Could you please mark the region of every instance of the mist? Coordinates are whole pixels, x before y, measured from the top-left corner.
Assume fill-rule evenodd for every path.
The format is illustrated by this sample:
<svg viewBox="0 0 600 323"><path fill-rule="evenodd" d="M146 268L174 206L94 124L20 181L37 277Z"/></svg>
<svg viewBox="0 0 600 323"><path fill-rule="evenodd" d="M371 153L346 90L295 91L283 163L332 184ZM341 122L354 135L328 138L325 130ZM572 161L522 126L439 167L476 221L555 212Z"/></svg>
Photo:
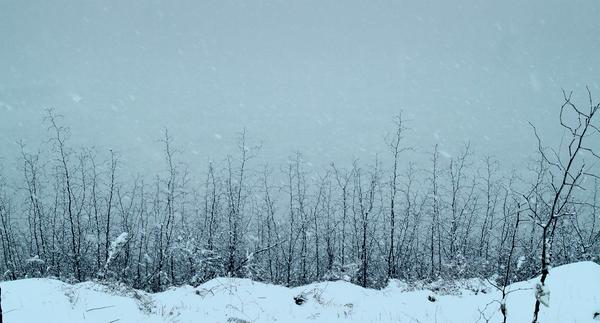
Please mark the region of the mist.
<svg viewBox="0 0 600 323"><path fill-rule="evenodd" d="M297 2L275 1L84 1L4 1L0 5L0 149L6 161L18 153L17 141L22 139L33 148L48 135L44 109L53 108L71 130L73 142L106 151L114 148L127 162L152 171L163 166L160 138L167 127L182 154L181 159L193 165L205 165L208 160L220 159L235 150L237 133L245 129L254 143L262 143L261 158L277 165L300 150L311 163L325 165L332 161L350 163L353 159L370 160L386 149L385 138L393 129L393 117L402 111L408 126L407 138L419 151L410 158L429 159L423 152L438 144L444 156L455 156L465 143L470 142L478 156L493 155L511 169L537 152L529 121L536 125L544 139L556 143L563 133L557 121L563 90L572 91L577 102L587 104L586 85L597 98L600 94L598 71L600 64L600 3L596 1L505 1L501 2L457 1L450 3L431 1L305 1Z"/></svg>

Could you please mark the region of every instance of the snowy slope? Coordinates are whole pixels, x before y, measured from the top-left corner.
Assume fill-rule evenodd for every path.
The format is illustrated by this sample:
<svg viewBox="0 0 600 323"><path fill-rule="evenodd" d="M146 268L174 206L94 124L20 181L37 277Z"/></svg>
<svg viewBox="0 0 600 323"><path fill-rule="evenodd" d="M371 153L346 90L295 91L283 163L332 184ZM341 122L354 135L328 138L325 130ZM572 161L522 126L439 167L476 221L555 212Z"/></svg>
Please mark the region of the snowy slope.
<svg viewBox="0 0 600 323"><path fill-rule="evenodd" d="M428 290L409 290L405 284L393 280L387 288L379 291L361 288L346 282L323 282L290 289L285 287L262 284L245 279L213 279L197 288L186 286L155 294L149 294L124 288L108 287L92 283L72 285L49 279L29 279L2 283L2 304L5 322L44 322L48 323L85 322L319 322L472 322L501 322L502 318L498 310L500 294L488 285L475 280L462 282L463 289L444 295L440 295ZM600 312L600 266L589 261L553 268L547 282L551 293L549 307L542 307L540 323L595 322L593 313ZM533 287L538 280L534 280L513 284L508 299L509 322L530 322L534 298ZM303 293L308 300L302 305L296 305L293 297Z"/></svg>

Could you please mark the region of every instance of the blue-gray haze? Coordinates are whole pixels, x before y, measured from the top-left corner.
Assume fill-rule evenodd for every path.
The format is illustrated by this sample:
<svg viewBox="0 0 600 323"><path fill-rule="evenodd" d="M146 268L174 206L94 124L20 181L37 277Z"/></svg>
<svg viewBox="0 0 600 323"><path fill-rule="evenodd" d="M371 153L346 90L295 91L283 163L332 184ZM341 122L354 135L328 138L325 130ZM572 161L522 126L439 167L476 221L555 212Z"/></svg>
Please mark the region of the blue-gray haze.
<svg viewBox="0 0 600 323"><path fill-rule="evenodd" d="M402 110L411 130L406 139L420 151L427 151L438 142L443 156L452 156L469 140L478 156L492 154L510 168L527 159L536 149L528 121L535 123L549 143L556 142L562 133L556 119L562 99L561 88L574 91L578 104L587 105L585 86L600 100L600 0L564 1L266 1L34 1L0 0L0 154L8 165L19 150L15 142L23 138L30 147L47 138L43 108L52 107L65 118L75 144L95 145L100 151L115 148L128 165L142 169L162 167L161 132L167 126L182 152L181 159L198 166L210 159L219 159L234 151L236 133L246 128L252 141L263 143L263 158L277 165L299 150L315 165L324 165L332 161L371 160L375 153L385 151L384 135L393 130L392 117Z"/></svg>

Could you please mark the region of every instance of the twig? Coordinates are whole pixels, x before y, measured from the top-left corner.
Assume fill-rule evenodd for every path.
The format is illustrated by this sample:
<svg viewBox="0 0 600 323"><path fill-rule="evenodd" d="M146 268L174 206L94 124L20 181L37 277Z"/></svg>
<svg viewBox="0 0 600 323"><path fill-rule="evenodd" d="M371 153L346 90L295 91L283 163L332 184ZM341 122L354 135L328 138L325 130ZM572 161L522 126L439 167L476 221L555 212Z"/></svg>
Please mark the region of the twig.
<svg viewBox="0 0 600 323"><path fill-rule="evenodd" d="M115 307L115 305L111 305L109 306L100 307L88 309L87 308L86 312L90 312L92 311L104 309L109 308Z"/></svg>

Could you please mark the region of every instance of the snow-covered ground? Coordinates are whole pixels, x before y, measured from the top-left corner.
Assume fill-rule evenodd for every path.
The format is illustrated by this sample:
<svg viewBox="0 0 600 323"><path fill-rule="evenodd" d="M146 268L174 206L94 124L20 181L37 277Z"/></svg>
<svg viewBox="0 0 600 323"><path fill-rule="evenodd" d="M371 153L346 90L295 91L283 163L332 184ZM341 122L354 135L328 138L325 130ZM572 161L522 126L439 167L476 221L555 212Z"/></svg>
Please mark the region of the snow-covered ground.
<svg viewBox="0 0 600 323"><path fill-rule="evenodd" d="M380 290L365 289L342 281L317 283L295 288L289 288L264 284L245 279L220 278L212 280L196 288L188 286L171 289L161 293L150 294L125 288L109 287L90 282L71 285L51 279L29 279L1 283L4 321L12 323L23 322L67 323L72 322L327 322L455 322L459 323L478 322L502 322L502 317L499 311L500 293L490 285L478 280L467 280L459 283L460 289L416 290L398 281L392 281L387 288ZM582 262L554 268L548 277L547 285L550 292L549 307L542 307L540 323L600 322L600 307L600 265L590 262ZM531 320L534 298L534 287L538 279L511 285L507 302L509 322L527 322ZM295 304L294 297L301 294L307 298L303 305Z"/></svg>

